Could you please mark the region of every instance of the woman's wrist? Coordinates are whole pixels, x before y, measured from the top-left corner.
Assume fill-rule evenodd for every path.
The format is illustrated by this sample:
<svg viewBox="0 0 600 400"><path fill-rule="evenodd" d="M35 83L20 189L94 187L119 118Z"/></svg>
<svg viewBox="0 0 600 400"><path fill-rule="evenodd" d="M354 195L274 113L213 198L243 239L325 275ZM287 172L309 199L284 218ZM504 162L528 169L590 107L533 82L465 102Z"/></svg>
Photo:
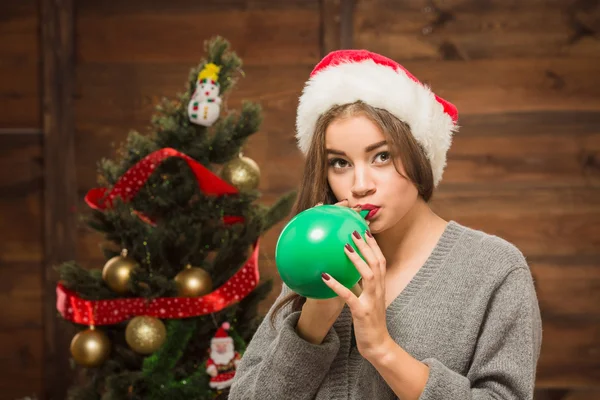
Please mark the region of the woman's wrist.
<svg viewBox="0 0 600 400"><path fill-rule="evenodd" d="M323 314L315 311L305 305L302 309L299 319L296 326L296 331L299 336L310 343L315 344L321 344L333 325L337 317L338 316L332 316L328 318L323 316Z"/></svg>
<svg viewBox="0 0 600 400"><path fill-rule="evenodd" d="M392 338L389 335L385 340L381 341L376 347L362 351L361 354L367 361L374 365L379 364L384 365L388 365L397 362L395 358L399 355L397 350L400 350L398 344L394 342Z"/></svg>

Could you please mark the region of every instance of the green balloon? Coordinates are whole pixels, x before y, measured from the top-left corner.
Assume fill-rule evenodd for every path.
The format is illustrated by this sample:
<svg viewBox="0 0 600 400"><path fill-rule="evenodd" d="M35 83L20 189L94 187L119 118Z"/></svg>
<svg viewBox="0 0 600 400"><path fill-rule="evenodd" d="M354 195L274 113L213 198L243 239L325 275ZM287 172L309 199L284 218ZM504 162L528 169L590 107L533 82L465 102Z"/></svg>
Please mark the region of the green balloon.
<svg viewBox="0 0 600 400"><path fill-rule="evenodd" d="M362 235L368 228L368 224L360 214L350 208L332 205L323 205L308 209L296 215L283 229L276 245L275 258L277 268L282 280L291 290L305 297L317 299L326 299L338 296L322 280L321 273L328 273L344 286L351 289L362 277L344 251L344 244L349 243L360 256L351 236L355 230Z"/></svg>

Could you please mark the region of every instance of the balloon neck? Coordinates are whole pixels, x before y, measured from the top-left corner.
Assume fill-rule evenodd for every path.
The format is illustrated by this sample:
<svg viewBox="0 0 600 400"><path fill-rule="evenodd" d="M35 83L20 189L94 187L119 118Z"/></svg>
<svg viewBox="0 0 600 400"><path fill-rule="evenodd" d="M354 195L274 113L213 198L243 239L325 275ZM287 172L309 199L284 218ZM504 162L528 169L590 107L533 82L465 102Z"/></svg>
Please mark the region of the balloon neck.
<svg viewBox="0 0 600 400"><path fill-rule="evenodd" d="M367 215L369 214L370 210L363 210L358 213L360 214L362 218L366 219Z"/></svg>

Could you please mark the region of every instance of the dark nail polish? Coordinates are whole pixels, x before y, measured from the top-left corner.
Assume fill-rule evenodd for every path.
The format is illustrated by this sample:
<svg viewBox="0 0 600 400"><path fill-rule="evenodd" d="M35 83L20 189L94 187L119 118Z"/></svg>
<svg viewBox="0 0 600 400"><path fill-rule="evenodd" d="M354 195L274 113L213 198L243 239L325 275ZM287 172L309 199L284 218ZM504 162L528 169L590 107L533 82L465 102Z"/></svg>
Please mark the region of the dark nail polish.
<svg viewBox="0 0 600 400"><path fill-rule="evenodd" d="M361 238L360 234L356 231L354 231L353 234L356 239L360 239Z"/></svg>
<svg viewBox="0 0 600 400"><path fill-rule="evenodd" d="M325 280L329 280L330 278L330 276L328 274L324 273L321 274L323 279Z"/></svg>
<svg viewBox="0 0 600 400"><path fill-rule="evenodd" d="M373 237L369 230L365 230L367 231L365 232L367 236L371 237L369 238L373 238Z"/></svg>
<svg viewBox="0 0 600 400"><path fill-rule="evenodd" d="M345 244L345 248L350 252L353 253L355 252L353 248L350 244Z"/></svg>

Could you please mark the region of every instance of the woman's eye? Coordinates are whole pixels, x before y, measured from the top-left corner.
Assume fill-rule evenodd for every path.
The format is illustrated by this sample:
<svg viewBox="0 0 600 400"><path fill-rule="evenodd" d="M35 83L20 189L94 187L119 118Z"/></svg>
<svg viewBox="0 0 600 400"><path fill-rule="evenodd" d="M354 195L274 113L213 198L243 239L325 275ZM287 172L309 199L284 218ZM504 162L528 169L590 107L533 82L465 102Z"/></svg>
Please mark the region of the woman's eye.
<svg viewBox="0 0 600 400"><path fill-rule="evenodd" d="M333 159L330 159L329 161L329 165L334 168L344 168L348 166L348 162L345 160L337 158Z"/></svg>
<svg viewBox="0 0 600 400"><path fill-rule="evenodd" d="M390 153L386 151L387 152L382 152L377 154L375 158L376 163L377 162L384 163L390 160Z"/></svg>

